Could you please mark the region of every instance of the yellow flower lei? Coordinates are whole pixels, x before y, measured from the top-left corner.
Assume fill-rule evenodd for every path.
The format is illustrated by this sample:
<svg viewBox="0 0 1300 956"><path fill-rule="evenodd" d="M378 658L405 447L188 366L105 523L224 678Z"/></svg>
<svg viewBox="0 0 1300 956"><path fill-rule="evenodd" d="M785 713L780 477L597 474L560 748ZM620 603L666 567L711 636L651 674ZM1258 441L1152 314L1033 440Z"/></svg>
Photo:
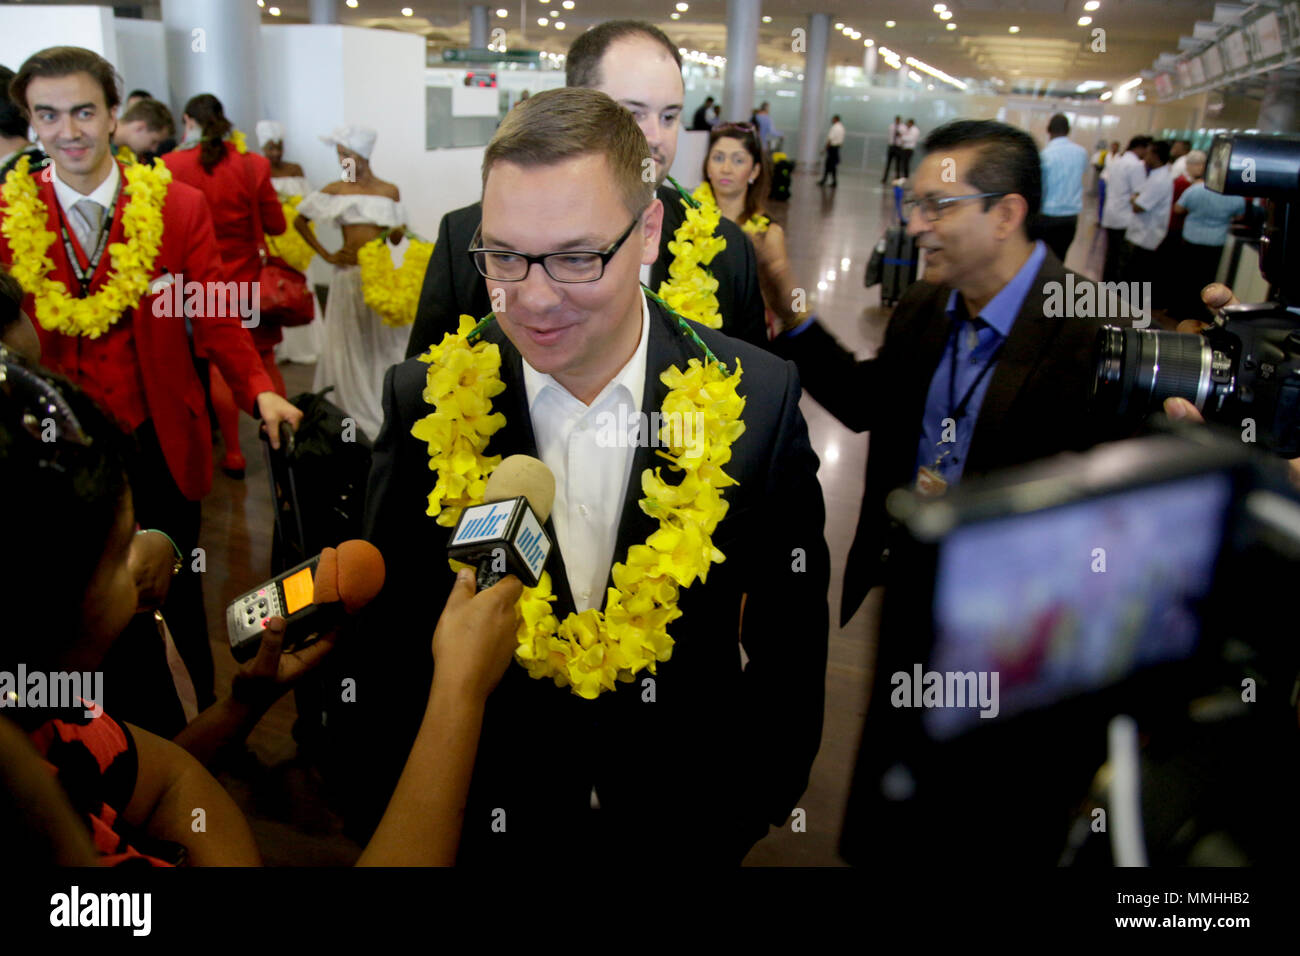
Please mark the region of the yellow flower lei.
<svg viewBox="0 0 1300 956"><path fill-rule="evenodd" d="M239 154L243 154L247 153L247 141L244 133L237 129L232 129L227 137L234 146Z"/></svg>
<svg viewBox="0 0 1300 956"><path fill-rule="evenodd" d="M268 234L264 236L268 255L279 259L300 273L306 273L315 252L293 225L298 215L297 208L303 197L299 196L292 196L280 202L287 227L282 235L273 236ZM314 225L309 220L308 229L314 233Z"/></svg>
<svg viewBox="0 0 1300 956"><path fill-rule="evenodd" d="M593 608L558 621L550 606L554 601L549 573L544 572L537 588L525 588L519 602L517 661L536 679L549 677L582 698L593 699L644 670L656 673L656 663L669 660L674 642L666 627L680 616L679 589L706 578L710 564L725 560L712 543L712 534L729 507L719 490L736 482L722 470L731 457L730 446L746 429L740 417L746 401L735 392L743 369L729 375L710 354L708 364L692 358L685 373L673 365L659 376L670 389L662 407L665 414L701 416L705 426L697 448L674 447L660 453L684 478L674 485L663 480L660 468L647 468L641 475L641 510L659 520L659 527L643 544L630 546L626 562L614 564L604 612ZM430 364L423 397L435 410L414 425L410 434L428 444L430 468L439 474L426 512L445 528L454 526L463 508L482 502L488 476L502 459L484 454L490 437L506 423L503 415L491 411L491 399L506 388L499 376L499 346L482 341L469 345L476 327L472 317L462 315L457 335L448 334L420 358ZM667 443L674 437L666 424L659 435Z"/></svg>
<svg viewBox="0 0 1300 956"><path fill-rule="evenodd" d="M363 245L357 253L364 300L390 327L403 327L413 323L427 266L434 249L434 244L412 237L401 266L394 270L390 252L385 248L387 232Z"/></svg>
<svg viewBox="0 0 1300 956"><path fill-rule="evenodd" d="M163 236L163 209L171 174L163 164L151 165L133 164L124 167L125 191L129 199L123 209L124 242L109 244L110 270L99 291L82 299L69 294L65 284L50 277L55 265L46 253L57 237L47 229L47 207L40 199L35 181L29 173L29 157L24 156L10 173L0 191L6 207L0 229L8 241L14 259L10 271L24 289L34 295L37 322L47 331L97 338L114 325L125 311L135 308L148 290Z"/></svg>
<svg viewBox="0 0 1300 956"><path fill-rule="evenodd" d="M699 186L691 197L697 205L685 201L685 218L667 247L675 256L668 269L669 278L662 281L658 293L675 312L710 328L719 329L722 323L716 294L719 281L705 268L725 246L725 239L714 235L722 215L706 182Z"/></svg>

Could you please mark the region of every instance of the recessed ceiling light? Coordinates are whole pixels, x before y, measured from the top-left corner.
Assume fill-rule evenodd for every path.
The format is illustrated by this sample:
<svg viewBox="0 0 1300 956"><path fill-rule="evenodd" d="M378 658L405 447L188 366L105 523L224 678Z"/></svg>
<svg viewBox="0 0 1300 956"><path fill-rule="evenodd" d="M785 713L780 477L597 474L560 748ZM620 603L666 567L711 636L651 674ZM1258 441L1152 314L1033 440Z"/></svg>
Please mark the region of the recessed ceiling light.
<svg viewBox="0 0 1300 956"><path fill-rule="evenodd" d="M949 21L946 25L947 30L951 31L956 29L956 24Z"/></svg>
<svg viewBox="0 0 1300 956"><path fill-rule="evenodd" d="M408 7L401 8L401 14L405 17L412 17L414 12L412 8Z"/></svg>
<svg viewBox="0 0 1300 956"><path fill-rule="evenodd" d="M1078 19L1077 24L1079 26L1087 26L1091 24L1092 18L1088 16L1083 16Z"/></svg>
<svg viewBox="0 0 1300 956"><path fill-rule="evenodd" d="M887 28L894 28L896 25L896 21L892 20L887 20L885 24Z"/></svg>
<svg viewBox="0 0 1300 956"><path fill-rule="evenodd" d="M353 9L357 8L358 4L358 0L346 0L346 6Z"/></svg>
<svg viewBox="0 0 1300 956"><path fill-rule="evenodd" d="M558 21L554 21L554 27L558 30L565 30L566 24L562 21Z"/></svg>
<svg viewBox="0 0 1300 956"><path fill-rule="evenodd" d="M767 23L772 23L772 17L768 15L762 16L762 22Z"/></svg>
<svg viewBox="0 0 1300 956"><path fill-rule="evenodd" d="M670 14L670 19L675 20L679 20L681 16L680 13L675 12Z"/></svg>
<svg viewBox="0 0 1300 956"><path fill-rule="evenodd" d="M273 16L280 16L281 14L280 8L273 6L267 11Z"/></svg>
<svg viewBox="0 0 1300 956"><path fill-rule="evenodd" d="M874 39L869 38L863 41L865 47L870 47L874 46Z"/></svg>
<svg viewBox="0 0 1300 956"><path fill-rule="evenodd" d="M678 12L687 12L689 9L689 4L685 2L679 2L674 6Z"/></svg>
<svg viewBox="0 0 1300 956"><path fill-rule="evenodd" d="M834 26L837 31L843 31L846 25L842 22L837 22Z"/></svg>
<svg viewBox="0 0 1300 956"><path fill-rule="evenodd" d="M257 0L257 1L259 8L263 8L265 5L265 0Z"/></svg>
<svg viewBox="0 0 1300 956"><path fill-rule="evenodd" d="M1099 0L1088 0L1084 6L1084 10L1090 12L1098 10L1100 6Z"/></svg>
<svg viewBox="0 0 1300 956"><path fill-rule="evenodd" d="M549 21L544 17L537 19L537 24L544 27L544 26L548 25Z"/></svg>
<svg viewBox="0 0 1300 956"><path fill-rule="evenodd" d="M939 14L940 19L946 21L951 19L952 15L951 11L944 11Z"/></svg>
<svg viewBox="0 0 1300 956"><path fill-rule="evenodd" d="M1013 25L1008 28L1009 32L1014 34L1020 32L1020 26Z"/></svg>
<svg viewBox="0 0 1300 956"><path fill-rule="evenodd" d="M496 11L496 16L499 18L506 18L508 15L508 10L504 8L498 8Z"/></svg>
<svg viewBox="0 0 1300 956"><path fill-rule="evenodd" d="M945 12L947 8L946 4L939 3L934 5L932 9L936 13L940 13Z"/></svg>
<svg viewBox="0 0 1300 956"><path fill-rule="evenodd" d="M574 0L563 0L562 7L567 10L571 10L575 8Z"/></svg>

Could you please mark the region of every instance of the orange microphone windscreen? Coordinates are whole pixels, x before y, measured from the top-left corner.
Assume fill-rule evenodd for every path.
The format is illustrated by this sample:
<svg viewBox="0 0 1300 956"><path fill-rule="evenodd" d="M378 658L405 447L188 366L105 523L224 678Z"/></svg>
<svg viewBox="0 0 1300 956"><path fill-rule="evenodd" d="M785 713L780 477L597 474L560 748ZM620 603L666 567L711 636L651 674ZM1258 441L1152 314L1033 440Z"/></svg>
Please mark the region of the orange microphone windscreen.
<svg viewBox="0 0 1300 956"><path fill-rule="evenodd" d="M354 614L372 600L382 589L385 579L386 568L382 555L375 546L364 540L352 539L341 543L337 550L337 592L347 613Z"/></svg>
<svg viewBox="0 0 1300 956"><path fill-rule="evenodd" d="M338 586L339 572L338 552L333 548L325 548L321 553L314 580L312 604L321 605L332 603L340 599Z"/></svg>

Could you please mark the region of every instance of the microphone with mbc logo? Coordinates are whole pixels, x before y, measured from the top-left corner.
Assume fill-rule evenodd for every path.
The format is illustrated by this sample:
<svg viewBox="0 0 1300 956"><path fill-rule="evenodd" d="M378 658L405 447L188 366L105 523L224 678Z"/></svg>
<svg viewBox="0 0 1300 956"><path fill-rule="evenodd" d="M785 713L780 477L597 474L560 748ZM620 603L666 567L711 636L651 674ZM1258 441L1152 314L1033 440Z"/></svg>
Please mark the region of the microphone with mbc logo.
<svg viewBox="0 0 1300 956"><path fill-rule="evenodd" d="M549 468L538 459L523 454L505 458L491 474L486 484L484 504L464 509L448 545L448 557L477 566L477 585L480 590L493 586L505 575L513 573L528 587L535 587L539 581L552 544L543 526L549 516L555 493L555 479Z"/></svg>

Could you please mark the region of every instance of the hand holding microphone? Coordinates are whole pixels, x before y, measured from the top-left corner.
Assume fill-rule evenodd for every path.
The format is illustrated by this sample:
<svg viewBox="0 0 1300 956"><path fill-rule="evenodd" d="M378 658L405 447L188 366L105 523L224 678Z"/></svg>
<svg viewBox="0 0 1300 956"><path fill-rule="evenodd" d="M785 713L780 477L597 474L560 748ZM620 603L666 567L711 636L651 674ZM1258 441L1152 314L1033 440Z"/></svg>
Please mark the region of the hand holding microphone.
<svg viewBox="0 0 1300 956"><path fill-rule="evenodd" d="M449 557L476 566L479 590L488 589L506 574L516 574L527 588L536 586L544 569L552 544L543 527L550 514L555 492L555 479L549 468L537 458L515 454L501 462L488 478L485 490L485 503L464 509L447 547Z"/></svg>

